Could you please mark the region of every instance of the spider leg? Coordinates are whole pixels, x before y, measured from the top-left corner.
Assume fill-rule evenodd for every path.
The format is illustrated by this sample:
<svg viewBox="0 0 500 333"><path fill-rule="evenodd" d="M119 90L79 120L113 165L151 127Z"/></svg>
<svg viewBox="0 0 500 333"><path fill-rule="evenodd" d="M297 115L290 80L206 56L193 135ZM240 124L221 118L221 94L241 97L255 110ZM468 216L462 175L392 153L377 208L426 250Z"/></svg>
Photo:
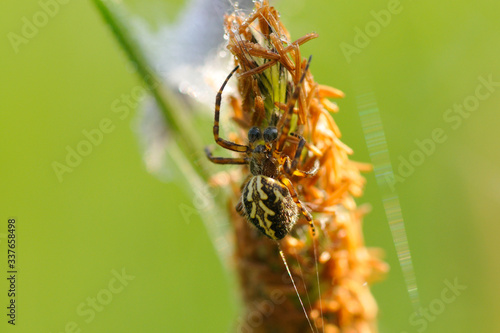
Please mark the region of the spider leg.
<svg viewBox="0 0 500 333"><path fill-rule="evenodd" d="M288 110L283 115L283 117L286 117L281 133L281 135L278 140L276 146L276 152L281 153L284 147L287 138L290 131L291 123L291 119L294 112L295 103L296 103L300 95L301 88L310 64L312 56L310 56L300 79L296 86L292 96L288 103Z"/></svg>
<svg viewBox="0 0 500 333"><path fill-rule="evenodd" d="M235 208L237 212L240 216L245 217L246 215L244 209L243 203L242 203L241 199L240 199L237 204Z"/></svg>
<svg viewBox="0 0 500 333"><path fill-rule="evenodd" d="M306 178L304 177L311 177L315 175L319 169L319 163L317 160L314 165L311 169L307 171L299 170L294 170L292 174L294 176Z"/></svg>
<svg viewBox="0 0 500 333"><path fill-rule="evenodd" d="M213 130L214 138L217 144L222 147L229 150L239 152L247 152L248 148L246 145L242 145L223 139L219 137L219 128L220 110L222 95L223 90L231 77L240 66L236 66L227 77L221 87L216 96L215 110L214 123Z"/></svg>
<svg viewBox="0 0 500 333"><path fill-rule="evenodd" d="M306 141L303 137L295 133L291 133L291 135L299 139L299 144L298 144L294 158L293 158L291 166L294 171L296 169L302 153L303 149L305 145Z"/></svg>
<svg viewBox="0 0 500 333"><path fill-rule="evenodd" d="M319 169L319 164L317 160L313 168L307 171L298 170L297 167L299 161L303 150L306 145L306 140L301 136L295 133L291 133L290 135L300 140L299 141L293 160L292 160L287 156L285 157L285 161L283 165L285 172L289 175L300 177L310 177L315 175Z"/></svg>
<svg viewBox="0 0 500 333"><path fill-rule="evenodd" d="M314 166L310 170L306 171L296 169L294 170L292 166L292 162L288 156L284 157L283 167L285 171L288 175L293 176L304 178L311 177L315 175L319 169L319 163L316 159Z"/></svg>
<svg viewBox="0 0 500 333"><path fill-rule="evenodd" d="M293 185L289 179L282 175L279 179L288 189L293 200L303 215L304 215L310 226L312 231L313 236L314 238L316 234L316 230L313 223L313 219L311 213L306 209L298 198L297 192L296 191Z"/></svg>
<svg viewBox="0 0 500 333"><path fill-rule="evenodd" d="M244 164L248 164L248 159L246 158L234 158L216 157L212 156L212 152L210 151L209 147L205 147L205 153L208 159L212 162L216 164L237 164L239 165Z"/></svg>
<svg viewBox="0 0 500 333"><path fill-rule="evenodd" d="M297 170L298 161L299 162L302 151L306 145L307 144L305 139L300 135L295 133L291 133L291 135L299 139L300 140L297 148L296 153L291 165L291 169L293 170L293 174L294 176L303 177L310 177L315 175L319 169L319 162L316 160L313 167L309 171Z"/></svg>

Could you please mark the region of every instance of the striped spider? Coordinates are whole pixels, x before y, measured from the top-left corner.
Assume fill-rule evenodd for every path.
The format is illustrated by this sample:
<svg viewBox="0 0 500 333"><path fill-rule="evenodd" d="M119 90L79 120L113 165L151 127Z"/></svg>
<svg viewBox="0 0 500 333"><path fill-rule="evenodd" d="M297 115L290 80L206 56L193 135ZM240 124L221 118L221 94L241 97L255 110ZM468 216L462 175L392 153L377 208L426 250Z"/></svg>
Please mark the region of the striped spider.
<svg viewBox="0 0 500 333"><path fill-rule="evenodd" d="M248 133L248 145L242 145L224 139L219 136L219 122L222 93L228 81L238 68L238 66L228 75L217 94L216 99L213 131L215 142L220 146L228 150L246 155L238 158L213 157L210 149L206 147L205 152L209 160L217 164L230 164L249 165L251 175L244 185L236 210L265 235L273 240L278 241L284 238L291 230L301 214L306 218L315 234L311 215L298 198L297 193L290 179L292 176L299 177L313 176L318 170L317 166L309 171L302 171L297 168L306 140L298 134L290 133L293 137L299 140L293 160L282 152L288 139L294 107L299 97L300 91L312 57L310 57L287 105L286 110L282 116L285 117L282 128L278 129L275 121L262 131L259 127L251 127Z"/></svg>

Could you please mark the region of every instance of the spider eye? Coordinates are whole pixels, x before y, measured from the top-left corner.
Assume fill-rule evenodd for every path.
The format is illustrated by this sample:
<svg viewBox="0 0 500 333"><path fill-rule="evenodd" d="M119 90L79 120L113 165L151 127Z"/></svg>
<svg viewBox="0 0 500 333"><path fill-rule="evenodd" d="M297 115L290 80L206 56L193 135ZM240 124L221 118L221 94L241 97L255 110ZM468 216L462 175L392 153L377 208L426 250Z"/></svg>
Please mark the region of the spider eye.
<svg viewBox="0 0 500 333"><path fill-rule="evenodd" d="M270 127L266 128L263 134L264 140L267 142L272 142L276 140L278 136L278 131L276 127Z"/></svg>
<svg viewBox="0 0 500 333"><path fill-rule="evenodd" d="M254 142L262 138L262 134L259 128L257 127L253 127L249 130L248 135L249 142L253 143Z"/></svg>

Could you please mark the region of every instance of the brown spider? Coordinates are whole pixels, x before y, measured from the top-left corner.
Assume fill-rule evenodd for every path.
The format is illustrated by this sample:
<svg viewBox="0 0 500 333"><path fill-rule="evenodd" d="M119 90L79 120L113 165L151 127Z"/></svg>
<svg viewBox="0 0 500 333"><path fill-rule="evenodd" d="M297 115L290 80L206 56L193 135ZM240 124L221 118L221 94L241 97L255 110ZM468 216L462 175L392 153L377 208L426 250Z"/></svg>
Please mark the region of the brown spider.
<svg viewBox="0 0 500 333"><path fill-rule="evenodd" d="M252 127L248 133L248 145L242 145L224 139L219 136L219 128L220 108L223 89L238 67L233 70L225 80L216 96L214 124L213 131L215 142L223 148L247 155L239 158L214 157L208 147L205 150L208 159L217 164L248 164L251 174L244 186L236 210L266 236L276 241L280 240L288 234L302 213L310 224L314 236L315 232L311 215L298 198L297 193L290 179L292 176L301 177L313 176L318 170L317 164L311 171L301 171L296 168L306 142L304 138L297 134L290 133L299 140L293 160L282 152L289 137L290 128L295 104L299 98L300 90L311 61L310 57L288 103L286 111L282 116L285 117L281 131L275 126L277 122L273 120L270 126L261 131L258 127Z"/></svg>

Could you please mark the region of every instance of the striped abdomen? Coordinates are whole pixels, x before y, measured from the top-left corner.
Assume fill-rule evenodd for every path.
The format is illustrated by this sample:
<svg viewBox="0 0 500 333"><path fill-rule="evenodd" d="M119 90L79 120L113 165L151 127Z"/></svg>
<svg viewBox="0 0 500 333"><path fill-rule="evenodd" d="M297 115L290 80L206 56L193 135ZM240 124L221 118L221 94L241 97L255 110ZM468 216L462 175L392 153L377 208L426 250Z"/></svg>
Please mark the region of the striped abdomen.
<svg viewBox="0 0 500 333"><path fill-rule="evenodd" d="M275 179L259 175L251 178L243 189L241 201L243 205L244 214L249 222L256 226L265 235L274 240L280 240L292 229L298 218L299 211L297 206L294 202L287 187Z"/></svg>

